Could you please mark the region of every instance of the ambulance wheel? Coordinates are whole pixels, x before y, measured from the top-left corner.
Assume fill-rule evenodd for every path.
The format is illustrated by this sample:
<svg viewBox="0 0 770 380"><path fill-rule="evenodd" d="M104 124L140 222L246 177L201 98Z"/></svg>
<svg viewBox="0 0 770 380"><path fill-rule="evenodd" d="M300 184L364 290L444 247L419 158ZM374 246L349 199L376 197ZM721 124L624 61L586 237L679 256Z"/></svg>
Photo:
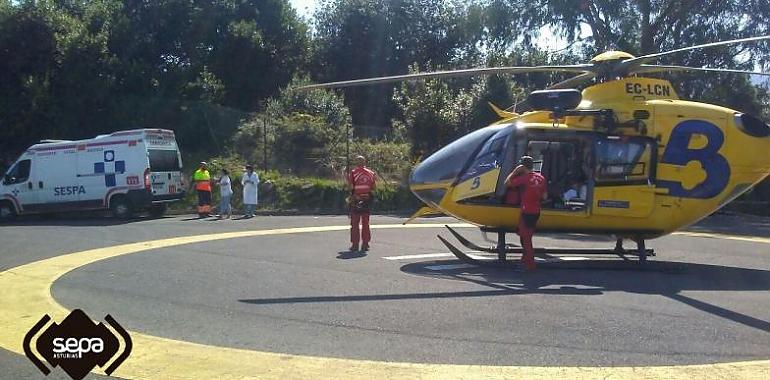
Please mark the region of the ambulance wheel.
<svg viewBox="0 0 770 380"><path fill-rule="evenodd" d="M133 215L133 211L132 206L130 202L126 197L122 196L116 196L111 199L110 204L110 208L113 216L119 219L130 219Z"/></svg>
<svg viewBox="0 0 770 380"><path fill-rule="evenodd" d="M163 216L167 210L167 205L165 204L158 204L156 205L152 205L149 210L150 217L159 218Z"/></svg>
<svg viewBox="0 0 770 380"><path fill-rule="evenodd" d="M16 217L16 210L10 202L4 201L0 203L0 222L9 221Z"/></svg>

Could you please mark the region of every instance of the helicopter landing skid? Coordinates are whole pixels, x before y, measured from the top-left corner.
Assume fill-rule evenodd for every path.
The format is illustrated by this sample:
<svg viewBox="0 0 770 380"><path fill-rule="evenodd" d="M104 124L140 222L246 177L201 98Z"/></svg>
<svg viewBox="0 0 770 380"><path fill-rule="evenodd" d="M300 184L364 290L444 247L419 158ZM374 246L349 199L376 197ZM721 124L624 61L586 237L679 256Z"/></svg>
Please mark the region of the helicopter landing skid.
<svg viewBox="0 0 770 380"><path fill-rule="evenodd" d="M438 234L437 236L442 243L459 259L464 262L475 265L484 266L507 267L517 268L518 266L516 262L507 261L507 254L512 253L522 254L524 250L520 247L505 244L505 232L498 232L498 245L487 248L479 246L471 242L450 227L445 226L462 245L471 250L490 253L497 253L497 260L476 258L463 252ZM622 239L619 239L615 247L610 249L588 248L590 249L572 248L535 248L535 255L550 260L559 260L559 258L551 255L615 255L626 261L631 261L628 256L634 256L638 257L638 263L644 264L648 256L655 256L654 250L645 248L644 239L635 239L638 249L633 251L624 249L622 245Z"/></svg>
<svg viewBox="0 0 770 380"><path fill-rule="evenodd" d="M481 266L501 267L506 268L517 269L521 267L515 262L504 260L484 260L473 258L469 256L457 248L446 240L441 236L437 235L438 239L443 242L446 247L461 261L472 265Z"/></svg>

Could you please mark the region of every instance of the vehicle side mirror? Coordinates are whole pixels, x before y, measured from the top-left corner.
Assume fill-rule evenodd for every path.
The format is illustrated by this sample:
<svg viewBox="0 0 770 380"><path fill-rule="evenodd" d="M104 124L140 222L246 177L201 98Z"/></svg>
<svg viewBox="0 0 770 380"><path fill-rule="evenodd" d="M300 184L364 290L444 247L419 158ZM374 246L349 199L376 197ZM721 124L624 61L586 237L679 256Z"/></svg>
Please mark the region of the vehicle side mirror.
<svg viewBox="0 0 770 380"><path fill-rule="evenodd" d="M5 174L3 183L7 185L12 183L14 179L11 175L6 175Z"/></svg>

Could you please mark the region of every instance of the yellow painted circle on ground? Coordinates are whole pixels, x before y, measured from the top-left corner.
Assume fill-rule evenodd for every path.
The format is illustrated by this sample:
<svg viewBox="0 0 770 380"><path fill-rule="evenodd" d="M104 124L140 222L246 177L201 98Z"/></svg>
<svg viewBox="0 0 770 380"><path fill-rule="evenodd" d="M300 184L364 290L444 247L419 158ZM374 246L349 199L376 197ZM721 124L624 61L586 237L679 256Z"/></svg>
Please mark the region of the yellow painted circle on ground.
<svg viewBox="0 0 770 380"><path fill-rule="evenodd" d="M706 379L770 379L770 360L698 365L627 367L564 367L496 366L402 363L304 356L238 349L200 344L153 336L136 332L130 332L134 345L133 353L112 375L131 379L310 379L323 378L346 379L446 379L451 378L474 379L655 379L659 378ZM0 347L23 355L22 343L24 336L45 313L56 321L60 321L70 312L55 301L51 294L51 286L58 278L75 269L101 260L138 252L174 246L234 238L347 230L350 226L321 226L221 233L162 239L95 249L63 255L31 263L0 272L0 287L4 295L0 298ZM684 232L679 234L687 236L721 238L770 244L770 239L724 235ZM440 228L445 224L373 225L372 229L417 228ZM467 224L455 224L451 227L472 227Z"/></svg>

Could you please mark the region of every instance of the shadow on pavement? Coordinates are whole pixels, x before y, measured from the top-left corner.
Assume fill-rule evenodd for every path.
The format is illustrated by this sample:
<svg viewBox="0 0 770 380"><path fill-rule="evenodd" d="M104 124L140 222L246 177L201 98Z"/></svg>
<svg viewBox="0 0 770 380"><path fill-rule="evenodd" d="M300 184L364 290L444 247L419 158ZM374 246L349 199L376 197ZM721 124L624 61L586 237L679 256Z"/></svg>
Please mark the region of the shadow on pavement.
<svg viewBox="0 0 770 380"><path fill-rule="evenodd" d="M241 299L240 302L256 305L308 303L349 302L426 299L512 296L528 294L557 295L599 295L609 291L617 291L642 294L660 295L688 305L704 312L764 331L770 331L770 322L759 319L682 295L681 291L770 291L770 271L714 265L657 261L648 262L643 270L635 263L629 263L618 260L592 260L588 263L571 262L542 264L539 271L532 273L523 273L499 268L481 267L464 267L439 271L428 268L442 264L458 264L455 260L412 263L402 266L401 271L414 275L468 282L490 288L486 290L389 294L298 297Z"/></svg>
<svg viewBox="0 0 770 380"><path fill-rule="evenodd" d="M770 331L770 322L759 319L682 295L682 291L770 291L770 271L766 270L680 262L650 261L641 267L636 261L629 262L612 259L610 260L593 260L539 264L540 270L533 273L519 273L501 268L477 267L438 272L429 269L422 263L406 264L401 269L405 272L426 277L450 279L468 282L505 291L509 289L520 289L532 294L581 294L586 295L601 294L607 291L618 291L632 293L658 295L683 303L707 313L767 332Z"/></svg>
<svg viewBox="0 0 770 380"><path fill-rule="evenodd" d="M119 219L105 213L94 212L86 214L64 214L19 216L11 220L0 223L0 226L57 226L80 227L108 226L129 224L134 222L154 219L173 218L171 217L158 217L140 216L129 219Z"/></svg>
<svg viewBox="0 0 770 380"><path fill-rule="evenodd" d="M362 258L367 256L367 253L362 251L346 251L348 250L344 251L338 252L338 256L335 258L345 260L351 259Z"/></svg>

